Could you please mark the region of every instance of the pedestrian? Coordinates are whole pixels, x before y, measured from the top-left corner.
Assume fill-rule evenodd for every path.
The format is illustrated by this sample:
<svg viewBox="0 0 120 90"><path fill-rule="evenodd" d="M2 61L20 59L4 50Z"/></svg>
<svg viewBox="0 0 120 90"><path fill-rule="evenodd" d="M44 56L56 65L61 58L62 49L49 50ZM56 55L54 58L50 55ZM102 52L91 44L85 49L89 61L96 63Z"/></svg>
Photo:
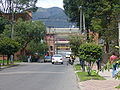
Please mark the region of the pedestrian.
<svg viewBox="0 0 120 90"><path fill-rule="evenodd" d="M97 66L97 70L101 70L101 58L98 58L96 61Z"/></svg>
<svg viewBox="0 0 120 90"><path fill-rule="evenodd" d="M116 63L113 62L116 61L118 59L117 54L116 56L114 52L113 51L112 56L111 54L109 61L110 59L110 64L112 64L112 77L114 77L117 72L116 68L117 70L117 67Z"/></svg>
<svg viewBox="0 0 120 90"><path fill-rule="evenodd" d="M81 59L80 60L80 66L82 67L82 71L85 71L85 61Z"/></svg>
<svg viewBox="0 0 120 90"><path fill-rule="evenodd" d="M11 64L13 64L13 62L14 56L12 55L11 54L10 59Z"/></svg>
<svg viewBox="0 0 120 90"><path fill-rule="evenodd" d="M28 63L32 62L31 61L31 55L29 55L28 59Z"/></svg>

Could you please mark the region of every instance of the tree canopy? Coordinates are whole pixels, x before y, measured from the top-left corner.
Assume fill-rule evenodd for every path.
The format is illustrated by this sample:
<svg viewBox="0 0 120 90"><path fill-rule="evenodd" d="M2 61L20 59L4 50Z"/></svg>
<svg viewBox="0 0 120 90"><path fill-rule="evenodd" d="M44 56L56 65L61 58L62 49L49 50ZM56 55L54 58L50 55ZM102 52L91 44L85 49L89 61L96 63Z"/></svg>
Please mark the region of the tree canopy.
<svg viewBox="0 0 120 90"><path fill-rule="evenodd" d="M30 42L34 41L35 42L40 42L42 38L43 40L45 35L46 30L45 26L42 22L38 21L24 21L20 19L20 20L17 21L14 26L14 32L13 39L20 43L22 45L21 50L24 50ZM11 34L11 30L10 25L6 25L4 32L1 34L1 37L9 37L10 39Z"/></svg>
<svg viewBox="0 0 120 90"><path fill-rule="evenodd" d="M11 55L18 51L20 47L20 44L14 40L13 40L9 38L4 37L6 38L1 38L0 41L0 54L7 55Z"/></svg>
<svg viewBox="0 0 120 90"><path fill-rule="evenodd" d="M85 40L84 36L77 35L73 35L69 37L70 43L69 41L71 49L73 53L77 56L78 56L78 49L81 44L85 42L84 38Z"/></svg>
<svg viewBox="0 0 120 90"><path fill-rule="evenodd" d="M91 43L85 43L81 45L80 44L79 51L79 57L83 60L87 61L88 62L94 62L98 59L101 58L102 54L102 47L98 45Z"/></svg>
<svg viewBox="0 0 120 90"><path fill-rule="evenodd" d="M80 8L78 7L82 6L82 10L85 15L86 24L86 28L87 30L90 29L91 31L98 32L100 37L101 38L105 41L103 42L106 43L107 47L109 47L108 45L112 43L112 44L117 45L118 41L118 24L120 12L120 0L63 0L64 4L64 8L66 13L71 19L71 21L77 22L79 26L80 18ZM108 52L110 51L108 50L107 50Z"/></svg>
<svg viewBox="0 0 120 90"><path fill-rule="evenodd" d="M65 12L71 19L71 20L76 22L79 23L80 17L79 18L80 10L80 6L82 6L83 13L85 13L86 21L86 27L89 28L91 27L91 21L93 17L96 18L94 17L102 19L107 18L104 16L108 16L107 17L111 15L114 16L111 18L115 19L120 13L119 14L120 9L119 4L120 6L120 1L112 0L63 0ZM105 24L104 26L106 26Z"/></svg>
<svg viewBox="0 0 120 90"><path fill-rule="evenodd" d="M33 11L37 9L36 5L35 5L37 2L37 0L0 0L0 12L8 13L15 12L22 12L28 10L32 10Z"/></svg>
<svg viewBox="0 0 120 90"><path fill-rule="evenodd" d="M44 41L43 43L39 42L37 42L37 43L33 41L29 43L27 47L27 49L31 54L38 53L42 55L43 55L48 51L48 47L46 43Z"/></svg>
<svg viewBox="0 0 120 90"><path fill-rule="evenodd" d="M9 21L3 17L0 17L0 32L1 34L4 30L5 29L5 25L9 23Z"/></svg>

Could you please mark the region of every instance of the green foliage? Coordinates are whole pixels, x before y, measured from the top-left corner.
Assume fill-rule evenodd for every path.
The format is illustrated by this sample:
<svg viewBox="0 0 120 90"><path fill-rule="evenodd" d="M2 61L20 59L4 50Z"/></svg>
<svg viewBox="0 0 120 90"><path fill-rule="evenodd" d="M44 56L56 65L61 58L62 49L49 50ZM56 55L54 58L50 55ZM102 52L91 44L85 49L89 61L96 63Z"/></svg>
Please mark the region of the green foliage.
<svg viewBox="0 0 120 90"><path fill-rule="evenodd" d="M75 72L76 71L80 71L81 69L81 68L80 64L78 64L74 65Z"/></svg>
<svg viewBox="0 0 120 90"><path fill-rule="evenodd" d="M19 41L17 42L22 43L20 44L24 46L22 47L26 47L28 43L32 41L32 40L36 42L38 42L42 39L44 38L46 29L44 24L42 22L38 21L24 21L20 19L15 23L14 27L15 25L14 30L14 40ZM11 35L11 26L10 25L6 25L5 28L5 29L1 36L4 37L5 36L6 37L10 37Z"/></svg>
<svg viewBox="0 0 120 90"><path fill-rule="evenodd" d="M23 12L27 10L36 11L37 7L36 6L37 0L1 0L0 7L1 5L0 10L0 12L9 13L14 12L17 13L15 12L19 13L17 12ZM9 8L11 9L8 9Z"/></svg>
<svg viewBox="0 0 120 90"><path fill-rule="evenodd" d="M78 7L82 6L82 11L84 12L85 16L86 23L86 27L87 31L89 28L91 31L98 32L100 36L100 38L102 38L103 39L106 44L107 42L106 47L111 47L110 46L109 44L112 44L111 49L113 45L114 46L118 44L118 24L120 12L120 0L63 0L64 4L64 7L65 11L67 14L71 19L71 21L77 22L79 26L80 25L79 22L80 15L79 17L80 13L80 8ZM109 52L109 48L107 48L106 51L107 52Z"/></svg>
<svg viewBox="0 0 120 90"><path fill-rule="evenodd" d="M102 54L102 50L101 46L91 43L87 43L80 45L79 50L79 55L80 59L81 59L88 62L94 62L99 58L101 58Z"/></svg>
<svg viewBox="0 0 120 90"><path fill-rule="evenodd" d="M10 22L3 17L0 17L0 34L4 31L5 27L5 25L9 23Z"/></svg>
<svg viewBox="0 0 120 90"><path fill-rule="evenodd" d="M40 43L42 38L43 39L44 39L46 30L45 26L42 22L38 21L24 21L21 19L20 19L15 23L14 28L14 32L13 36L14 40L18 42L22 45L20 49L22 55L26 53L25 50L28 45L30 45L30 43L34 42L34 48L39 49L35 47L37 47L37 44L35 43ZM2 37L6 37L10 38L11 34L11 27L10 25L6 25L5 28L4 32L0 35ZM31 49L33 49L32 47ZM41 49L43 49L42 47Z"/></svg>
<svg viewBox="0 0 120 90"><path fill-rule="evenodd" d="M82 9L85 14L86 20L87 29L88 28L92 27L91 26L91 21L93 17L96 18L100 19L105 22L109 21L107 19L107 21L105 20L106 16L111 16L110 19L116 19L116 18L120 13L119 14L120 9L119 7L120 1L110 0L112 1L108 0L90 0L92 1L88 0L63 0L64 6L65 11L67 15L71 18L71 20L76 22L79 23L79 18L80 10L79 6L82 6ZM105 26L106 26L104 22L103 24Z"/></svg>
<svg viewBox="0 0 120 90"><path fill-rule="evenodd" d="M114 87L120 89L120 84L116 87Z"/></svg>
<svg viewBox="0 0 120 90"><path fill-rule="evenodd" d="M104 78L100 76L96 73L93 71L92 72L92 73L89 77L87 73L88 72L77 72L78 76L80 79L80 81L93 80L106 80ZM93 74L93 75L92 76L92 74Z"/></svg>
<svg viewBox="0 0 120 90"><path fill-rule="evenodd" d="M14 35L14 39L20 43L21 43L22 47L22 48L26 48L27 46L31 41L40 42L40 40L44 38L45 32L45 27L42 22L38 21L22 21L21 19L17 21L15 25Z"/></svg>
<svg viewBox="0 0 120 90"><path fill-rule="evenodd" d="M120 70L115 76L116 80L117 78L120 79Z"/></svg>
<svg viewBox="0 0 120 90"><path fill-rule="evenodd" d="M48 47L46 43L37 42L31 41L33 42L30 42L26 49L32 53L32 54L36 53L36 52L41 54L44 55L46 51L47 52L48 51Z"/></svg>
<svg viewBox="0 0 120 90"><path fill-rule="evenodd" d="M77 55L78 55L78 49L81 44L85 42L84 38L85 40L84 36L80 35L74 35L69 37L70 43L69 41L71 49L74 54Z"/></svg>
<svg viewBox="0 0 120 90"><path fill-rule="evenodd" d="M106 70L110 71L111 67L112 69L112 64L109 63L111 62L107 62L103 68L102 67L102 71Z"/></svg>
<svg viewBox="0 0 120 90"><path fill-rule="evenodd" d="M113 64L117 63L120 64L120 60L119 59L115 61L111 64L109 61L104 65L104 68L103 66L102 71L106 70L111 71L109 70L113 68ZM120 70L115 76L116 80L117 78L120 79Z"/></svg>
<svg viewBox="0 0 120 90"><path fill-rule="evenodd" d="M4 55L11 55L18 51L20 47L20 44L17 42L9 38L4 38L0 39L0 53Z"/></svg>

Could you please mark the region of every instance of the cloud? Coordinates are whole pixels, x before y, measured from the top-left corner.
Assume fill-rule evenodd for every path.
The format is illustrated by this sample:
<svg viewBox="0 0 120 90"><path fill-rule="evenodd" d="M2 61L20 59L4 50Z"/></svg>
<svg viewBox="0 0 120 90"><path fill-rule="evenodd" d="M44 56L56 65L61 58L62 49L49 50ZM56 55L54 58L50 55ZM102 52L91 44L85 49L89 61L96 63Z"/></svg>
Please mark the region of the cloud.
<svg viewBox="0 0 120 90"><path fill-rule="evenodd" d="M63 0L38 0L37 4L35 4L39 7L47 8L54 7L58 7L63 8Z"/></svg>

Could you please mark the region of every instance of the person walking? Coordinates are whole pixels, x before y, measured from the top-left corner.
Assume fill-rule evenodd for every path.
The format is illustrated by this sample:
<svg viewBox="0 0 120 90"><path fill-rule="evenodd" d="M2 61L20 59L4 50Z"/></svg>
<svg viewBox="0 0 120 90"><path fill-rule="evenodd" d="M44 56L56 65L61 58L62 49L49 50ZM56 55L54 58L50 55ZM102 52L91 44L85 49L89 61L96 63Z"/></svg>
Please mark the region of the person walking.
<svg viewBox="0 0 120 90"><path fill-rule="evenodd" d="M116 56L114 52L113 51L112 56L111 54L109 61L110 59L110 64L112 64L112 77L114 77L117 72L116 68L117 70L117 67L116 63L113 62L116 61L118 59L117 54Z"/></svg>
<svg viewBox="0 0 120 90"><path fill-rule="evenodd" d="M97 70L101 70L101 58L98 58L96 61L97 66Z"/></svg>
<svg viewBox="0 0 120 90"><path fill-rule="evenodd" d="M31 61L31 55L29 55L28 59L28 63L32 62Z"/></svg>

